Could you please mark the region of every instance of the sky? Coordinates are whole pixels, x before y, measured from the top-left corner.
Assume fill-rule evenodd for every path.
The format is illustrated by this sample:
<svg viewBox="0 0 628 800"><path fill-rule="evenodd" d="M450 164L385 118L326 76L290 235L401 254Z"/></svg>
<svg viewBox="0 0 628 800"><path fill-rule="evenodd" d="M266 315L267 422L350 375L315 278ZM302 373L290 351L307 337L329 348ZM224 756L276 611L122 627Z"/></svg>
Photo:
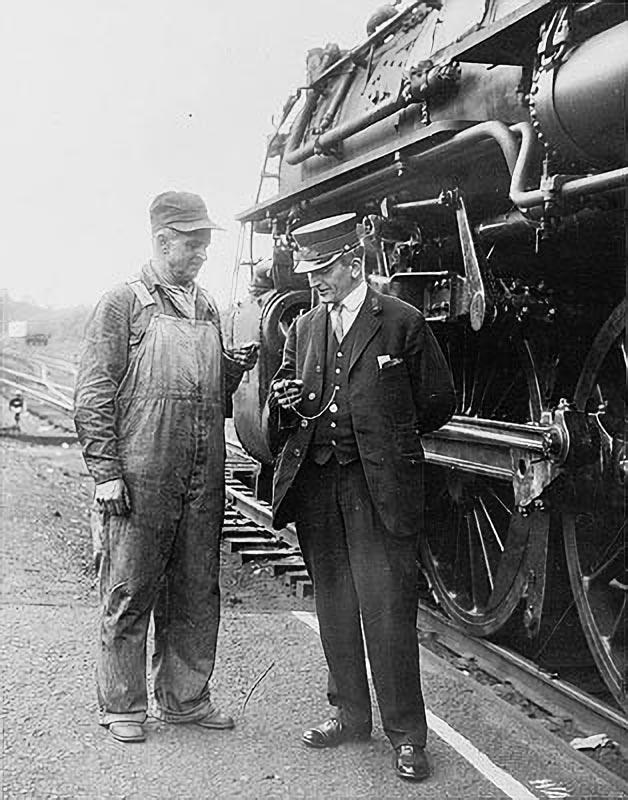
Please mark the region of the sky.
<svg viewBox="0 0 628 800"><path fill-rule="evenodd" d="M230 0L100 0L21 0L3 4L0 13L0 94L3 104L0 126L0 210L3 242L0 263L0 289L8 290L10 297L56 308L95 303L104 290L137 272L150 253L148 208L154 196L167 189L194 191L204 196L211 216L228 230L216 235L199 279L225 307L235 259L238 226L233 217L253 203L268 134L288 95L304 83L306 51L333 41L348 49L364 39L366 20L382 0Z"/></svg>

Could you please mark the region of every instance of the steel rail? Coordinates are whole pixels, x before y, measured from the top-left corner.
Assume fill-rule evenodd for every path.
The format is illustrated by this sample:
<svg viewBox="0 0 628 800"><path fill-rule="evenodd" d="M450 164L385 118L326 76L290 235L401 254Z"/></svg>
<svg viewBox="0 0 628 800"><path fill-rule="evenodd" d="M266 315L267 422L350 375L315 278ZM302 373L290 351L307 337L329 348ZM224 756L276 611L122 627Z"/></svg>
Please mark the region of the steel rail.
<svg viewBox="0 0 628 800"><path fill-rule="evenodd" d="M78 371L78 367L70 361L57 357L37 353L29 355L30 360L41 365L48 366L76 377Z"/></svg>
<svg viewBox="0 0 628 800"><path fill-rule="evenodd" d="M421 633L433 633L440 644L457 654L473 658L480 668L502 682L508 682L513 688L540 707L562 717L571 716L587 734L605 733L618 744L624 754L628 754L628 719L613 707L584 692L575 686L562 680L555 673L550 673L518 654L489 641L466 636L438 611L421 602L419 606L418 626Z"/></svg>
<svg viewBox="0 0 628 800"><path fill-rule="evenodd" d="M230 506L241 513L246 517L267 530L272 530L272 511L269 504L256 498L251 490L245 485L231 481L226 484L226 495ZM227 443L228 461L229 453L236 456L240 462L233 471L242 472L248 470L253 477L259 470L259 464L247 454L230 439ZM274 537L283 541L298 550L298 542L294 525L289 525L284 529L272 532Z"/></svg>
<svg viewBox="0 0 628 800"><path fill-rule="evenodd" d="M0 377L0 384L6 385L10 388L21 391L26 394L43 403L50 405L71 415L73 411L73 404L69 401L63 401L40 392L29 386L14 381L7 378Z"/></svg>
<svg viewBox="0 0 628 800"><path fill-rule="evenodd" d="M34 384L38 387L52 391L61 396L60 399L71 403L71 387L45 380L36 376L14 370L5 366L1 366L0 370L18 381L27 381Z"/></svg>
<svg viewBox="0 0 628 800"><path fill-rule="evenodd" d="M628 753L628 720L615 708L587 694L575 686L544 670L520 655L485 639L469 637L459 630L439 611L421 601L417 618L417 629L422 634L432 634L440 644L459 656L472 657L480 668L500 681L509 683L520 694L554 716L571 719L582 732L588 735L604 732L619 746L624 754ZM268 532L269 539L284 539L285 543L295 544L295 552L300 555L293 526L289 526L288 532L294 535L294 540L283 536L284 532L271 531L271 513L269 504L256 500L252 491L241 485L233 484L227 487L227 495L230 506ZM239 449L231 440L229 446L233 453ZM252 473L257 462L250 459ZM244 459L249 458L241 449L239 453Z"/></svg>

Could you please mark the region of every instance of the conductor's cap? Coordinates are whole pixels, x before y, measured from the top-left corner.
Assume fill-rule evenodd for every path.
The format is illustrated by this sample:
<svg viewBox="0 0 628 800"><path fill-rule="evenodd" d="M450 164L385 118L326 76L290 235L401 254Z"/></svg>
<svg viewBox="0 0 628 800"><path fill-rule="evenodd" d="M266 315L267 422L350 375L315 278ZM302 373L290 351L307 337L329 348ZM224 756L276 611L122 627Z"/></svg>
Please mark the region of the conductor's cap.
<svg viewBox="0 0 628 800"><path fill-rule="evenodd" d="M294 272L302 274L325 268L331 265L345 254L357 248L360 244L356 228L358 221L357 213L346 213L325 218L299 227L291 231L298 248L297 255L298 260L294 268Z"/></svg>

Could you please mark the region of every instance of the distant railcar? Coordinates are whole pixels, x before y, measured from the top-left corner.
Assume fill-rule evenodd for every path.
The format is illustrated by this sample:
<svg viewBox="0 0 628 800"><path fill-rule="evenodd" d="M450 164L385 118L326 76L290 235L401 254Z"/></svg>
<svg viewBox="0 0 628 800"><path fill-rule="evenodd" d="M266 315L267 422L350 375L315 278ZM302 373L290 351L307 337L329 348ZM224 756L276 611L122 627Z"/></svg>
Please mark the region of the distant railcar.
<svg viewBox="0 0 628 800"><path fill-rule="evenodd" d="M21 320L17 320L8 322L7 332L9 339L16 341L20 340L25 342L28 346L44 346L48 344L50 337L49 329L47 324L39 321Z"/></svg>

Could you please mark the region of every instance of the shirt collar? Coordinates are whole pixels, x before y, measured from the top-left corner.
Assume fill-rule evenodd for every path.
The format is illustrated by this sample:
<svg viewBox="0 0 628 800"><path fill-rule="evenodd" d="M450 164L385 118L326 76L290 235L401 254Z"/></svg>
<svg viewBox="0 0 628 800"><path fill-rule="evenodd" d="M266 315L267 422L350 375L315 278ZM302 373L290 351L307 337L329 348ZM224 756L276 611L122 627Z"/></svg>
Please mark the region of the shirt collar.
<svg viewBox="0 0 628 800"><path fill-rule="evenodd" d="M148 280L148 288L152 291L156 285L157 285L194 294L196 293L197 285L196 281L192 282L188 289L168 282L163 278L152 260L150 260L145 266L145 276Z"/></svg>
<svg viewBox="0 0 628 800"><path fill-rule="evenodd" d="M351 313L356 312L361 306L366 298L367 290L367 283L363 281L342 300L342 304L345 309Z"/></svg>

